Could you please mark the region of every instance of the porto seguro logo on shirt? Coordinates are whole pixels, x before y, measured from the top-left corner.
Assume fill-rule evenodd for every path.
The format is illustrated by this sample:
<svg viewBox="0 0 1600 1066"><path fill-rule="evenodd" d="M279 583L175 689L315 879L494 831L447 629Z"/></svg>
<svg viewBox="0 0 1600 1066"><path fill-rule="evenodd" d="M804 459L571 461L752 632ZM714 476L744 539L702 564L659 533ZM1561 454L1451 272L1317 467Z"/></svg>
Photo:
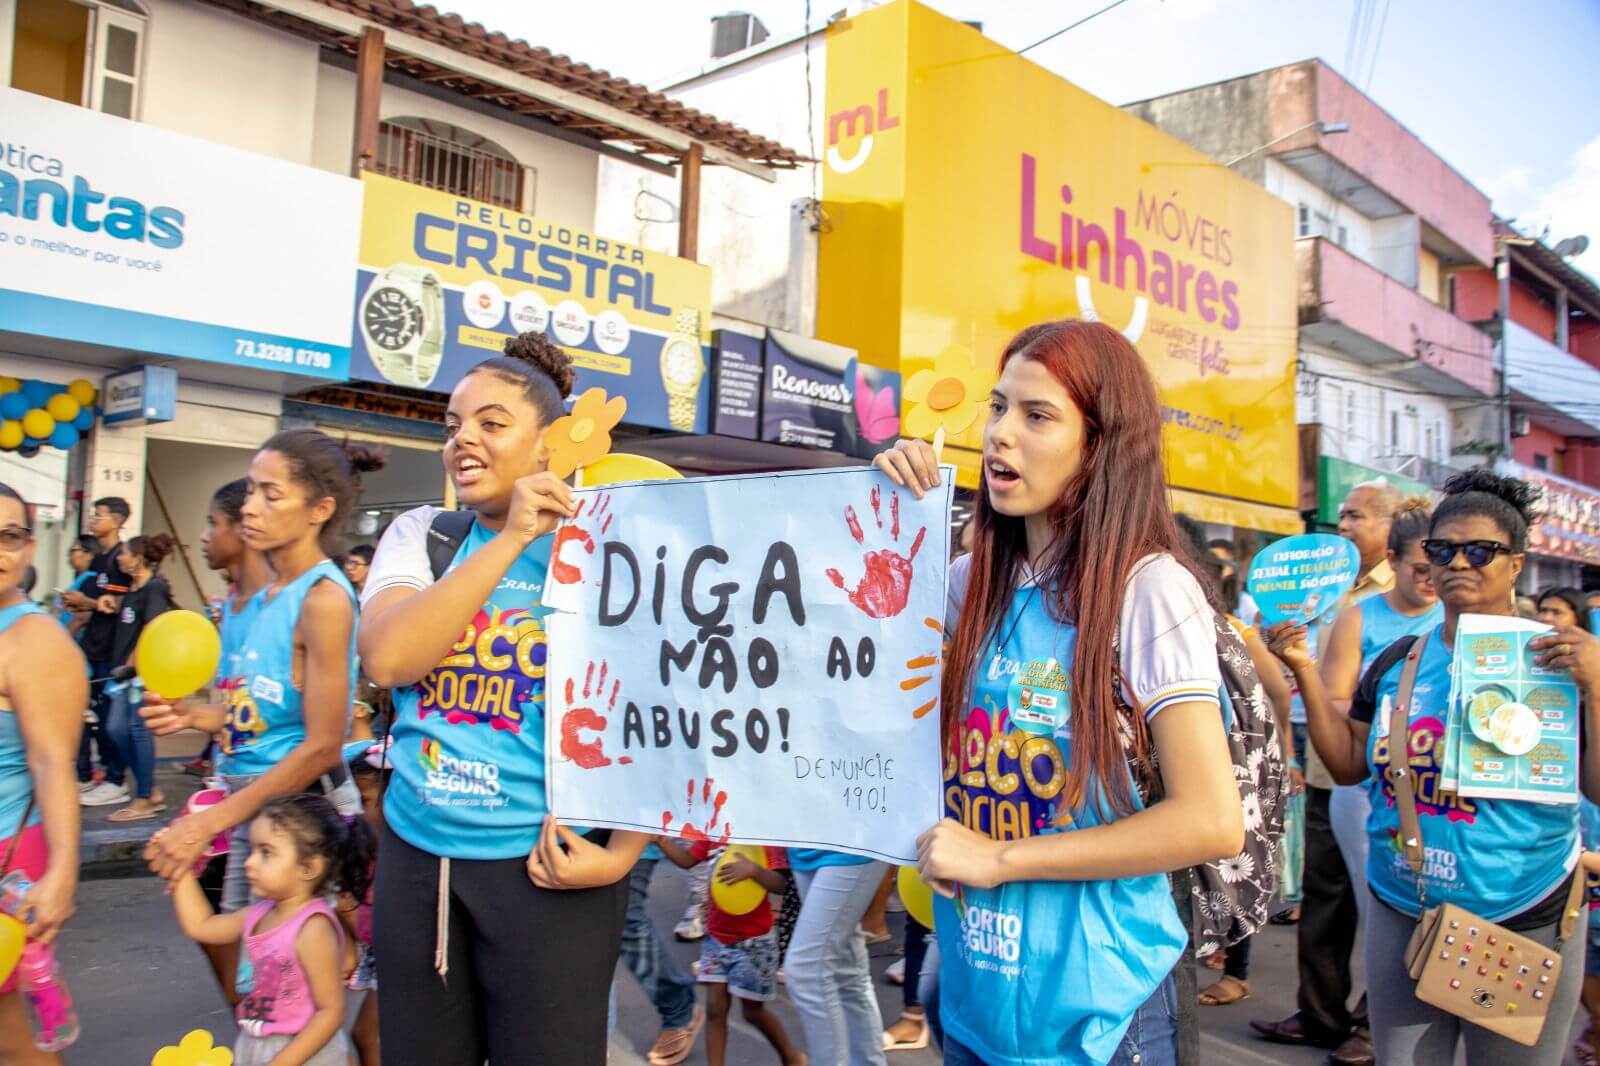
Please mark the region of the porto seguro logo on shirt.
<svg viewBox="0 0 1600 1066"><path fill-rule="evenodd" d="M975 969L992 971L1008 977L1016 976L1020 971L1020 962L1023 921L1021 915L1001 906L992 906L975 902L968 898L964 905L957 907L960 923L960 948L965 963Z"/></svg>
<svg viewBox="0 0 1600 1066"><path fill-rule="evenodd" d="M500 807L509 801L501 796L500 766L491 760L464 759L453 756L439 740L425 739L419 748L418 761L425 774L418 796L425 803L438 805Z"/></svg>
<svg viewBox="0 0 1600 1066"><path fill-rule="evenodd" d="M521 733L529 710L538 710L543 702L548 649L544 629L528 608L503 610L488 605L477 613L447 657L417 685L419 719L438 712L451 725L489 724L493 729Z"/></svg>

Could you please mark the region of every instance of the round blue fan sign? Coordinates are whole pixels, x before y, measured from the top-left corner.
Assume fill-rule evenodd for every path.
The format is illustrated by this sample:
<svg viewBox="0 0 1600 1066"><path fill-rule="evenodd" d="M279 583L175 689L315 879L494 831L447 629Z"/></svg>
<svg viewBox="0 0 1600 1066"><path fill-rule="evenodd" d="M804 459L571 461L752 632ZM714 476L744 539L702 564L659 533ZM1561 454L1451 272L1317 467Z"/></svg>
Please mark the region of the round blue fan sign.
<svg viewBox="0 0 1600 1066"><path fill-rule="evenodd" d="M1327 534L1305 534L1276 542L1256 554L1247 582L1248 591L1258 606L1267 625L1289 620L1307 624L1336 607L1356 583L1360 567L1360 556L1353 543L1341 537Z"/></svg>

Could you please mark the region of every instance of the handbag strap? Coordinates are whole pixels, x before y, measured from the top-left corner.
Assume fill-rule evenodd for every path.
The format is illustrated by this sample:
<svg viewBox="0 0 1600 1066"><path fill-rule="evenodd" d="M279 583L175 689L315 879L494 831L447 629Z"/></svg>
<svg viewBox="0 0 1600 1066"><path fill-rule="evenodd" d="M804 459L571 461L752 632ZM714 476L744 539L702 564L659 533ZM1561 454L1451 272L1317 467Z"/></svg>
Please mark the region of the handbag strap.
<svg viewBox="0 0 1600 1066"><path fill-rule="evenodd" d="M1395 702L1391 706L1388 725L1388 766L1386 773L1394 792L1401 827L1400 838L1403 854L1417 881L1419 899L1426 908L1422 875L1425 859L1421 828L1417 810L1413 780L1409 764L1409 723L1412 695L1422 656L1432 632L1422 635L1414 642L1404 661Z"/></svg>
<svg viewBox="0 0 1600 1066"><path fill-rule="evenodd" d="M1426 909L1424 881L1422 876L1425 854L1409 762L1408 730L1411 699L1422 656L1431 633L1419 637L1407 654L1401 675L1396 700L1391 709L1389 720L1389 763L1386 774L1393 788L1401 827L1400 841L1406 862L1416 877L1419 900ZM1559 928L1558 944L1571 938L1582 912L1587 879L1581 864L1573 873Z"/></svg>

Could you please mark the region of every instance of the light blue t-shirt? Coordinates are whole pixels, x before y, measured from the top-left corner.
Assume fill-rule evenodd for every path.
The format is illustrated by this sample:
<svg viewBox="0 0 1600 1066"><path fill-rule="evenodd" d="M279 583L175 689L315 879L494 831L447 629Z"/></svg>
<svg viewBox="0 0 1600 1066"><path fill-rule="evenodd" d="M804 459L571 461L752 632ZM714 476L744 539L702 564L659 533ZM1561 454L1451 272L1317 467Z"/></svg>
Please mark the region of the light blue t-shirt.
<svg viewBox="0 0 1600 1066"><path fill-rule="evenodd" d="M1378 595L1362 601L1359 605L1361 620L1361 638L1360 643L1361 671L1363 675L1374 660L1397 640L1407 636L1418 636L1437 627L1443 620L1443 604L1437 600L1430 609L1418 615L1408 616L1397 611L1388 604L1386 595Z"/></svg>
<svg viewBox="0 0 1600 1066"><path fill-rule="evenodd" d="M813 872L824 867L861 865L873 861L870 857L820 849L805 849L789 848L788 853L790 870L805 872Z"/></svg>
<svg viewBox="0 0 1600 1066"><path fill-rule="evenodd" d="M228 715L222 738L228 774L257 775L268 771L305 740L303 691L296 687L294 675L294 633L308 592L321 581L332 581L354 601L354 589L335 563L325 559L268 598L273 586L262 589L252 599L252 617L247 617L236 653L238 683L228 692ZM349 683L353 692L356 674L355 629L357 614L353 609L350 642Z"/></svg>
<svg viewBox="0 0 1600 1066"><path fill-rule="evenodd" d="M1439 787L1453 655L1440 626L1432 630L1417 673L1409 720L1410 760L1426 857L1422 876L1429 906L1452 902L1493 923L1513 917L1548 897L1573 870L1579 851L1577 806L1463 797ZM1399 845L1399 820L1391 786L1384 777L1391 751L1383 697L1396 700L1404 661L1400 659L1377 681L1374 692L1358 694L1351 717L1371 723L1368 750L1370 796L1368 882L1380 901L1411 917L1421 914L1416 881Z"/></svg>
<svg viewBox="0 0 1600 1066"><path fill-rule="evenodd" d="M394 832L411 845L430 854L474 861L525 857L534 846L547 810L545 780L545 690L548 648L542 620L549 612L541 604L552 539L544 536L519 555L448 656L417 684L393 690L395 711L389 760L395 771L385 795L384 817ZM475 521L451 565L451 569L486 545L495 534Z"/></svg>
<svg viewBox="0 0 1600 1066"><path fill-rule="evenodd" d="M0 839L9 838L18 830L19 823L33 796L33 783L28 764L26 747L15 709L0 711ZM42 608L32 602L23 602L0 611L0 634L28 615L46 613ZM38 823L42 816L36 805L28 818L26 828Z"/></svg>
<svg viewBox="0 0 1600 1066"><path fill-rule="evenodd" d="M83 592L88 584L96 578L96 574L91 571L85 571L76 575L64 592ZM57 617L63 625L69 624L72 619L73 612L60 605L61 595L56 596Z"/></svg>
<svg viewBox="0 0 1600 1066"><path fill-rule="evenodd" d="M1014 882L990 889L962 887L954 901L935 896L935 925L941 951L941 1021L953 1037L993 1066L1108 1062L1136 1012L1172 972L1188 939L1164 874L1111 880ZM1113 819L1108 804L1103 816L1068 778L1071 755L1070 694L1076 627L1055 621L1032 585L1019 588L977 666L973 697L944 755L945 814L977 832L1001 841L1073 831ZM1123 617L1123 664L1148 720L1175 703L1200 700L1220 703L1213 621L1192 578L1168 558L1142 586L1130 586ZM1147 592L1162 600L1148 611L1136 604Z"/></svg>
<svg viewBox="0 0 1600 1066"><path fill-rule="evenodd" d="M216 687L224 704L231 706L234 692L244 687L243 646L251 624L260 609L261 601L260 594L246 598L237 611L233 608L234 597L228 596L223 603L221 623L219 627L221 648ZM228 754L219 746L213 755L217 774L232 774Z"/></svg>

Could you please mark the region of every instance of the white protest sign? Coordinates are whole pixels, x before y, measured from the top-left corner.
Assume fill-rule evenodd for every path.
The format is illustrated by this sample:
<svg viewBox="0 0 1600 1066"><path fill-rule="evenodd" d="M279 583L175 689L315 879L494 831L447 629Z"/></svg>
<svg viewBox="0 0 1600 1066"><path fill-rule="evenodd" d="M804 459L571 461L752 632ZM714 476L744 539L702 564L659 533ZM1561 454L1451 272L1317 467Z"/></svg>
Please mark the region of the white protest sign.
<svg viewBox="0 0 1600 1066"><path fill-rule="evenodd" d="M563 822L681 836L839 850L905 863L915 860L915 838L942 816L938 697L953 471L921 502L872 469L839 469L632 484L577 491L579 513L558 531L545 594L550 655L547 685L547 785L550 808Z"/></svg>

